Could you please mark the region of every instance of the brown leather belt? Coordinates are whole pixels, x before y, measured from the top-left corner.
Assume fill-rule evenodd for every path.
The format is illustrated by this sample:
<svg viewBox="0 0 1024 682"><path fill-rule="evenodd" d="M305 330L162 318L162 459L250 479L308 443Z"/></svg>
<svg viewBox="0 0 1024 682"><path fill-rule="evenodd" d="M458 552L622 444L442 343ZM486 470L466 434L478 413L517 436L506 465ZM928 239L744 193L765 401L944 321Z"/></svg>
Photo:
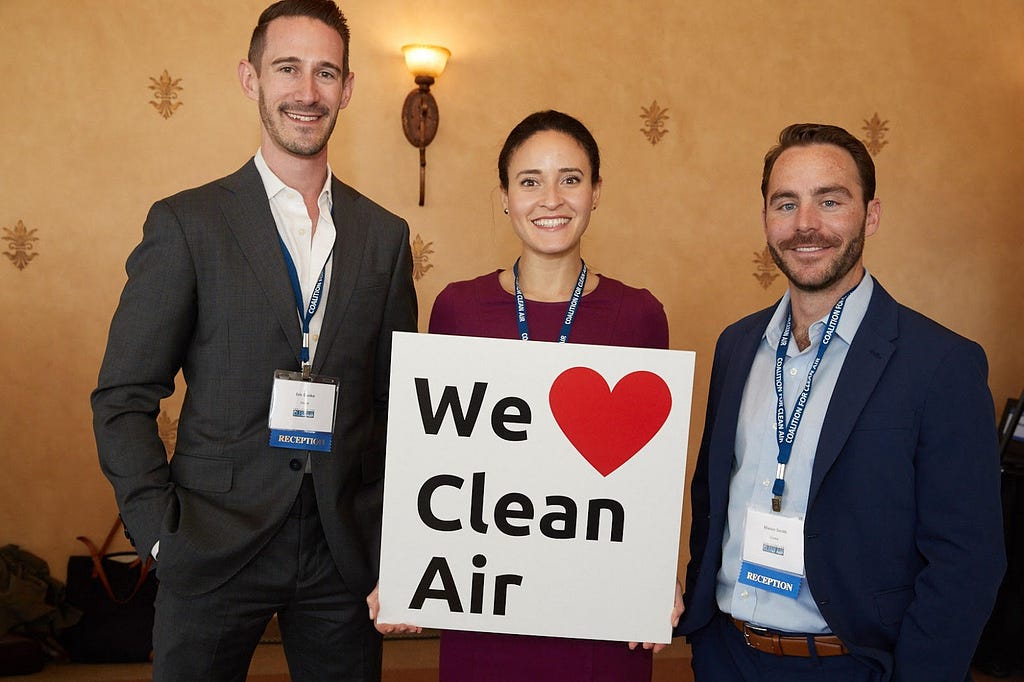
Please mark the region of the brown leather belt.
<svg viewBox="0 0 1024 682"><path fill-rule="evenodd" d="M834 656L848 654L848 650L839 638L833 635L790 635L773 632L765 628L758 627L734 618L730 618L734 625L743 635L748 646L763 652L775 655L806 657L819 656ZM810 648L813 641L814 653Z"/></svg>

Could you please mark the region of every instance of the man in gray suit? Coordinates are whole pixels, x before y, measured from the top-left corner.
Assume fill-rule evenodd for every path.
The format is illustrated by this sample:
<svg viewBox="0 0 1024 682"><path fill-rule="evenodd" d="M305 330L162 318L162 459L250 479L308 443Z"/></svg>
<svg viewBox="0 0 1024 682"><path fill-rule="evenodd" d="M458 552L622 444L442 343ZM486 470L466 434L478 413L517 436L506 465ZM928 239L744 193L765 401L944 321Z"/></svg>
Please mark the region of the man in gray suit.
<svg viewBox="0 0 1024 682"><path fill-rule="evenodd" d="M112 483L127 530L141 555L156 555L160 585L154 634L156 680L244 680L256 644L273 614L277 613L293 679L380 679L381 642L366 609L377 578L392 331L415 331L417 316L407 224L334 178L327 163L327 144L338 114L352 96L354 77L348 67L349 32L344 16L331 0L281 0L263 11L238 74L244 93L259 104L262 143L254 158L232 175L155 203L146 221L141 242L126 261L128 279L112 321L107 348L91 403L101 468ZM168 460L155 423L161 400L172 393L179 369L186 383L174 457Z"/></svg>

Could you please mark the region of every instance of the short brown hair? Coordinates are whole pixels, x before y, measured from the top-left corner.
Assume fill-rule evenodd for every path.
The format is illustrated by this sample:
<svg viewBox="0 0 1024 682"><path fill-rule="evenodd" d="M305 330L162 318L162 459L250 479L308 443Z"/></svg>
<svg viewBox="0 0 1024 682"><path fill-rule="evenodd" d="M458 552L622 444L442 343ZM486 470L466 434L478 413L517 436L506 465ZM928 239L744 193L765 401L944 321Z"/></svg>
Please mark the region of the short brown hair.
<svg viewBox="0 0 1024 682"><path fill-rule="evenodd" d="M343 41L344 47L342 70L343 78L347 77L349 70L349 47L350 33L345 16L336 4L331 0L279 0L265 9L260 16L251 38L248 55L248 60L259 73L268 24L273 20L284 17L307 17L318 20L337 31Z"/></svg>
<svg viewBox="0 0 1024 682"><path fill-rule="evenodd" d="M841 127L825 124L804 123L790 125L781 131L777 145L771 148L765 156L761 187L762 198L767 202L767 189L770 176L775 163L782 152L791 147L818 144L827 144L839 147L850 154L857 167L865 205L873 199L876 187L874 163L870 154L863 143Z"/></svg>

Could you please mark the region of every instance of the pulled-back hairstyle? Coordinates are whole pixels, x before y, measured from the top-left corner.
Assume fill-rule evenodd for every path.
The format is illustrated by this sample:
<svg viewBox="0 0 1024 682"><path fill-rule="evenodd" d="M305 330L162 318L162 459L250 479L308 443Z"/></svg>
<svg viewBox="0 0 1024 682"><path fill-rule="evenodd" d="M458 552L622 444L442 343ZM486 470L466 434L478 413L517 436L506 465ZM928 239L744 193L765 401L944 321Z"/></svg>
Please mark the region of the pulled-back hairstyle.
<svg viewBox="0 0 1024 682"><path fill-rule="evenodd" d="M349 47L350 33L345 16L332 0L279 0L265 9L260 16L251 38L248 55L248 60L259 74L265 43L267 27L271 21L284 17L306 17L320 21L337 31L342 39L344 46L342 77L347 77L349 72Z"/></svg>
<svg viewBox="0 0 1024 682"><path fill-rule="evenodd" d="M587 154L591 168L591 180L594 184L600 181L600 155L596 141L588 129L577 119L569 115L553 110L531 113L511 130L498 156L498 173L501 188L507 191L509 183L508 170L510 159L517 149L536 133L550 130L562 133L574 139Z"/></svg>
<svg viewBox="0 0 1024 682"><path fill-rule="evenodd" d="M775 163L782 152L791 147L818 144L828 144L842 148L850 154L857 167L865 205L873 199L876 187L874 163L870 154L863 143L841 127L824 124L803 123L790 125L781 131L778 144L770 149L764 158L764 167L761 184L761 193L766 203L768 182Z"/></svg>

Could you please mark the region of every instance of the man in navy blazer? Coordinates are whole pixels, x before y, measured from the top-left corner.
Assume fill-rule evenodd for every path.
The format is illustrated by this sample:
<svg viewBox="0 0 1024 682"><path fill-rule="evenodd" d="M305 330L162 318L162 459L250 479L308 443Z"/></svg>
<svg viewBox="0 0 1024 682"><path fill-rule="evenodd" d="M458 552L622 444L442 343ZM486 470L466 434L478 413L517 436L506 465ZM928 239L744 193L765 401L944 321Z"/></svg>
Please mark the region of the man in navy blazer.
<svg viewBox="0 0 1024 682"><path fill-rule="evenodd" d="M116 311L92 403L100 464L113 486L125 525L141 555L155 555L159 582L154 633L155 680L244 680L253 652L270 618L276 613L293 679L380 679L381 640L366 606L377 581L392 332L416 330L417 314L407 224L332 176L327 160L327 144L339 112L351 98L354 77L348 66L349 31L344 16L331 0L285 0L269 7L261 16L238 74L244 93L259 104L262 143L254 158L232 175L155 203L146 221L141 242L127 260L128 279ZM173 393L179 369L186 384L174 456L168 461L155 421L162 399ZM275 421L308 419L310 426L274 428Z"/></svg>
<svg viewBox="0 0 1024 682"><path fill-rule="evenodd" d="M689 636L696 680L964 680L1004 569L996 431L983 349L895 301L862 266L863 241L877 230L881 214L871 157L860 141L835 125L799 124L787 127L765 159L762 183L764 228L769 249L790 287L781 301L726 328L716 346L704 432L691 489L693 518L682 621L675 632Z"/></svg>

